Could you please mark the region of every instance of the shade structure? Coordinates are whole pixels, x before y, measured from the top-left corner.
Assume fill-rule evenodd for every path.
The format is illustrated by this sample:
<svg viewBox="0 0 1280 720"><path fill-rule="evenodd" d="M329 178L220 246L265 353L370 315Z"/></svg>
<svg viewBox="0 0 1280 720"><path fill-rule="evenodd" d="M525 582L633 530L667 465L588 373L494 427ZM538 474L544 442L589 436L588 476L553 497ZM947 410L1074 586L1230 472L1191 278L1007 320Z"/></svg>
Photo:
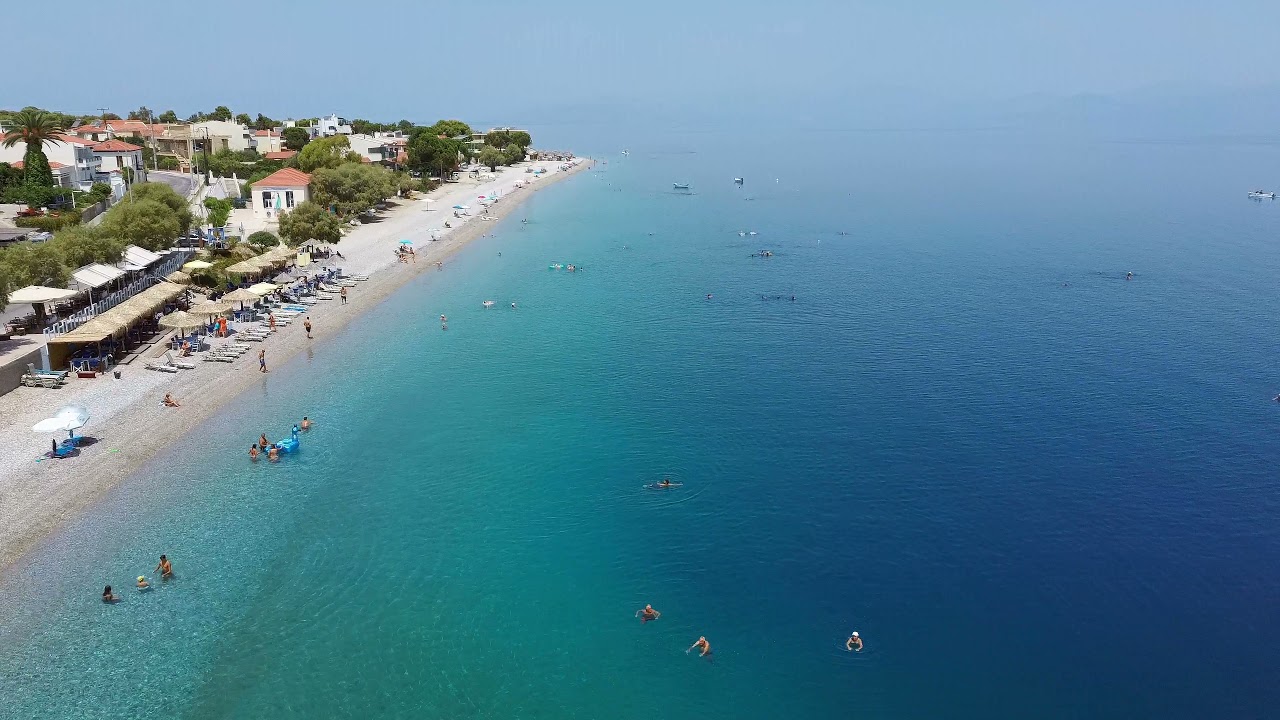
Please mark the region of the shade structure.
<svg viewBox="0 0 1280 720"><path fill-rule="evenodd" d="M277 287L273 284L269 283L258 283L247 289L259 296L264 296L276 291Z"/></svg>
<svg viewBox="0 0 1280 720"><path fill-rule="evenodd" d="M145 268L161 260L162 256L156 253L134 245L130 245L125 248L122 260L125 263L138 267Z"/></svg>
<svg viewBox="0 0 1280 720"><path fill-rule="evenodd" d="M221 300L207 300L189 308L187 312L192 315L197 316L207 316L224 314L230 312L233 308L232 303Z"/></svg>
<svg viewBox="0 0 1280 720"><path fill-rule="evenodd" d="M187 263L182 266L182 270L190 271L206 269L213 267L212 263L199 260L195 260Z"/></svg>
<svg viewBox="0 0 1280 720"><path fill-rule="evenodd" d="M184 311L176 311L161 317L159 321L160 326L172 329L183 329L202 327L206 323L200 318Z"/></svg>
<svg viewBox="0 0 1280 720"><path fill-rule="evenodd" d="M233 248L230 254L243 258L247 258L254 257L257 253L253 246L246 244L240 244Z"/></svg>
<svg viewBox="0 0 1280 720"><path fill-rule="evenodd" d="M240 288L224 295L221 299L227 302L255 302L260 299L260 295L244 288Z"/></svg>
<svg viewBox="0 0 1280 720"><path fill-rule="evenodd" d="M291 273L287 272L283 272L272 278L272 282L278 284L287 284L292 282L297 278Z"/></svg>
<svg viewBox="0 0 1280 720"><path fill-rule="evenodd" d="M191 281L191 276L185 272L179 271L175 271L166 276L166 279L172 282L184 284L189 284Z"/></svg>
<svg viewBox="0 0 1280 720"><path fill-rule="evenodd" d="M104 286L124 276L126 272L118 268L107 265L95 263L81 267L72 273L72 281L85 288L94 289Z"/></svg>
<svg viewBox="0 0 1280 720"><path fill-rule="evenodd" d="M9 304L41 304L69 298L79 294L73 290L34 285L22 288L11 293L9 297Z"/></svg>
<svg viewBox="0 0 1280 720"><path fill-rule="evenodd" d="M267 251L264 255L275 260L288 260L296 257L298 251L294 248L283 245L279 245Z"/></svg>
<svg viewBox="0 0 1280 720"><path fill-rule="evenodd" d="M49 344L85 343L99 341L111 336L121 334L130 325L143 317L149 316L156 308L185 291L184 287L175 283L163 282L153 286L92 319L69 333L50 338Z"/></svg>
<svg viewBox="0 0 1280 720"><path fill-rule="evenodd" d="M33 426L33 431L43 433L74 430L86 424L90 416L86 408L76 405L67 405L56 411L53 416L42 421Z"/></svg>

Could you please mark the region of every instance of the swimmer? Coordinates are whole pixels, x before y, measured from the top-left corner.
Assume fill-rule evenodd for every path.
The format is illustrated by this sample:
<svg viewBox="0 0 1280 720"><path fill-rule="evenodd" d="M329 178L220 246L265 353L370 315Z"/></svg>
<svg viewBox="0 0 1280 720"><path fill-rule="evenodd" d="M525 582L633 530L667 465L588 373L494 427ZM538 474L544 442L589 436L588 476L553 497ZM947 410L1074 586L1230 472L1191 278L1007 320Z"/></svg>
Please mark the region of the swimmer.
<svg viewBox="0 0 1280 720"><path fill-rule="evenodd" d="M155 571L161 573L162 580L166 580L172 578L173 574L171 563L164 554L162 554L156 567Z"/></svg>
<svg viewBox="0 0 1280 720"><path fill-rule="evenodd" d="M846 648L848 651L861 652L863 648L863 642L858 632L854 631L846 642Z"/></svg>
<svg viewBox="0 0 1280 720"><path fill-rule="evenodd" d="M445 315L443 313L440 317L440 321L443 323L447 322L447 319Z"/></svg>
<svg viewBox="0 0 1280 720"><path fill-rule="evenodd" d="M146 581L145 576L138 576L136 584L137 588L141 591L149 589L150 587L149 583Z"/></svg>
<svg viewBox="0 0 1280 720"><path fill-rule="evenodd" d="M308 430L312 427L312 423L306 415L301 422L301 430Z"/></svg>
<svg viewBox="0 0 1280 720"><path fill-rule="evenodd" d="M118 602L121 598L113 593L111 585L106 585L102 594L102 600L104 603L111 604Z"/></svg>
<svg viewBox="0 0 1280 720"><path fill-rule="evenodd" d="M272 445L269 449L268 454L268 460L272 462L277 462L279 459L279 450L276 446Z"/></svg>
<svg viewBox="0 0 1280 720"><path fill-rule="evenodd" d="M1126 273L1126 280L1131 280L1133 276L1133 274L1131 271Z"/></svg>
<svg viewBox="0 0 1280 720"><path fill-rule="evenodd" d="M251 446L249 451L249 455L250 459L256 461L260 454L259 448L256 443Z"/></svg>
<svg viewBox="0 0 1280 720"><path fill-rule="evenodd" d="M646 604L644 608L636 612L636 616L642 620L642 624L652 620L657 620L660 616L660 612L654 610L650 604Z"/></svg>
<svg viewBox="0 0 1280 720"><path fill-rule="evenodd" d="M790 298L790 300L794 302L796 300L796 296L794 295L793 294Z"/></svg>
<svg viewBox="0 0 1280 720"><path fill-rule="evenodd" d="M711 648L708 641L706 640L705 636L701 636L690 648L686 649L686 654L696 648L701 650L700 657L705 657L711 653Z"/></svg>
<svg viewBox="0 0 1280 720"><path fill-rule="evenodd" d="M713 295L709 293L705 296L707 300L711 300L713 296Z"/></svg>
<svg viewBox="0 0 1280 720"><path fill-rule="evenodd" d="M270 443L267 439L267 437L264 432L260 437L258 443L261 448L265 450L270 446Z"/></svg>
<svg viewBox="0 0 1280 720"><path fill-rule="evenodd" d="M514 302L511 303L511 308L513 309L517 309L517 304Z"/></svg>
<svg viewBox="0 0 1280 720"><path fill-rule="evenodd" d="M668 478L664 478L661 482L658 483L658 487L667 488L673 487L672 481Z"/></svg>

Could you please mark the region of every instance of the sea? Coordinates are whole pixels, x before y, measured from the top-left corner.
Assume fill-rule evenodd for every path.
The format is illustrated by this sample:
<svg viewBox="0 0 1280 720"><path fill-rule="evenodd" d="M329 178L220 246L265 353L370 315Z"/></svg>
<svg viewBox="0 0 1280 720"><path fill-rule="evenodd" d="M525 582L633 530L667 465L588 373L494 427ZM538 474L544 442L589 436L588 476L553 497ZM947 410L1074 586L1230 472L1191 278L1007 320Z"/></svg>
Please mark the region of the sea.
<svg viewBox="0 0 1280 720"><path fill-rule="evenodd" d="M1280 553L1280 366L1280 202L1248 200L1247 190L1277 186L1280 144L1246 138L1102 139L1008 130L819 130L792 134L785 149L765 135L695 128L608 137L574 147L571 128L559 127L562 143L599 159L595 168L539 193L444 265L417 278L358 321L285 363L40 546L0 581L0 716L7 718L372 718L527 719L1026 718L1273 718L1279 699ZM246 459L258 434L281 437L305 415L315 422L296 453L275 464ZM100 442L74 461L89 464L130 429L89 423ZM177 577L141 594L132 588L167 553ZM124 599L108 607L98 597L109 583ZM643 624L635 612L648 603L662 616ZM844 647L853 630L865 641L861 653ZM686 652L702 636L713 653Z"/></svg>

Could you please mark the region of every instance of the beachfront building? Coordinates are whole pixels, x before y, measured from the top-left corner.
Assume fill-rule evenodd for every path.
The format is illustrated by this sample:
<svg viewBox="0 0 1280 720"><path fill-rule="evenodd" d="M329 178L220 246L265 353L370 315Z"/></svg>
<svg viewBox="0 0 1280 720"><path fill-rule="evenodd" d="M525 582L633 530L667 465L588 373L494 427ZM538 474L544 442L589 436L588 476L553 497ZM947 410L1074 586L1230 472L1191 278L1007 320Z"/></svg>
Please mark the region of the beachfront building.
<svg viewBox="0 0 1280 720"><path fill-rule="evenodd" d="M340 134L351 135L353 131L349 122L345 119L335 115L330 115L332 116L319 118L310 128L312 138L332 136Z"/></svg>
<svg viewBox="0 0 1280 720"><path fill-rule="evenodd" d="M261 155L266 156L270 153L280 152L283 148L281 134L275 130L255 130L251 139L251 147Z"/></svg>
<svg viewBox="0 0 1280 720"><path fill-rule="evenodd" d="M311 175L292 168L283 168L254 183L251 187L253 209L255 218L268 221L278 220L279 215L288 212L299 204L308 200Z"/></svg>
<svg viewBox="0 0 1280 720"><path fill-rule="evenodd" d="M105 175L102 171L101 160L93 151L95 142L73 135L61 135L58 142L47 141L42 148L54 171L55 182L64 187L73 187L80 190L88 190L95 181L104 181ZM19 142L7 148L0 145L0 162L5 162L10 164L21 163L26 151L25 143Z"/></svg>
<svg viewBox="0 0 1280 720"><path fill-rule="evenodd" d="M147 173L143 158L142 148L117 139L113 139L98 143L91 148L94 155L100 159L101 172L122 172L124 168L129 168L132 173L132 182L145 182L147 178Z"/></svg>
<svg viewBox="0 0 1280 720"><path fill-rule="evenodd" d="M243 151L252 149L254 144L254 131L241 124L229 121L208 120L190 125L190 136L195 143L202 143L207 135L210 141L209 152L215 153L221 150Z"/></svg>

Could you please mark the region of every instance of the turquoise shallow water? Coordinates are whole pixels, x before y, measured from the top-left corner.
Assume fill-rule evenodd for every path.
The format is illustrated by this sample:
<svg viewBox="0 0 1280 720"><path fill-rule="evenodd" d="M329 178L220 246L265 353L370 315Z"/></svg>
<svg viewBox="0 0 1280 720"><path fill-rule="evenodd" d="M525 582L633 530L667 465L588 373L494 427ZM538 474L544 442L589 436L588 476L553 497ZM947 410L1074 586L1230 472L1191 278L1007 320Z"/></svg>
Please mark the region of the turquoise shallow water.
<svg viewBox="0 0 1280 720"><path fill-rule="evenodd" d="M155 461L5 579L0 621L0 688L6 717L768 718L787 717L1260 717L1279 698L1270 664L1276 559L1274 318L1279 208L1243 199L1276 162L1275 148L1226 145L1059 144L1002 135L835 133L847 177L815 165L743 158L738 144L698 134L667 137L536 196L524 211L453 259L444 273L427 273L339 337L271 373L260 386ZM305 413L318 421L301 454L275 466L249 466L242 453L259 433L280 434ZM105 608L96 593L152 569L159 552L170 553L178 579ZM701 634L714 644L714 663L682 653ZM855 628L868 640L864 654L844 653L842 641ZM643 627L632 614L648 601L664 614ZM666 474L686 485L663 493L642 488ZM547 271L550 261L581 263L582 273ZM108 451L118 427L91 427ZM674 180L692 182L693 195L669 192Z"/></svg>

